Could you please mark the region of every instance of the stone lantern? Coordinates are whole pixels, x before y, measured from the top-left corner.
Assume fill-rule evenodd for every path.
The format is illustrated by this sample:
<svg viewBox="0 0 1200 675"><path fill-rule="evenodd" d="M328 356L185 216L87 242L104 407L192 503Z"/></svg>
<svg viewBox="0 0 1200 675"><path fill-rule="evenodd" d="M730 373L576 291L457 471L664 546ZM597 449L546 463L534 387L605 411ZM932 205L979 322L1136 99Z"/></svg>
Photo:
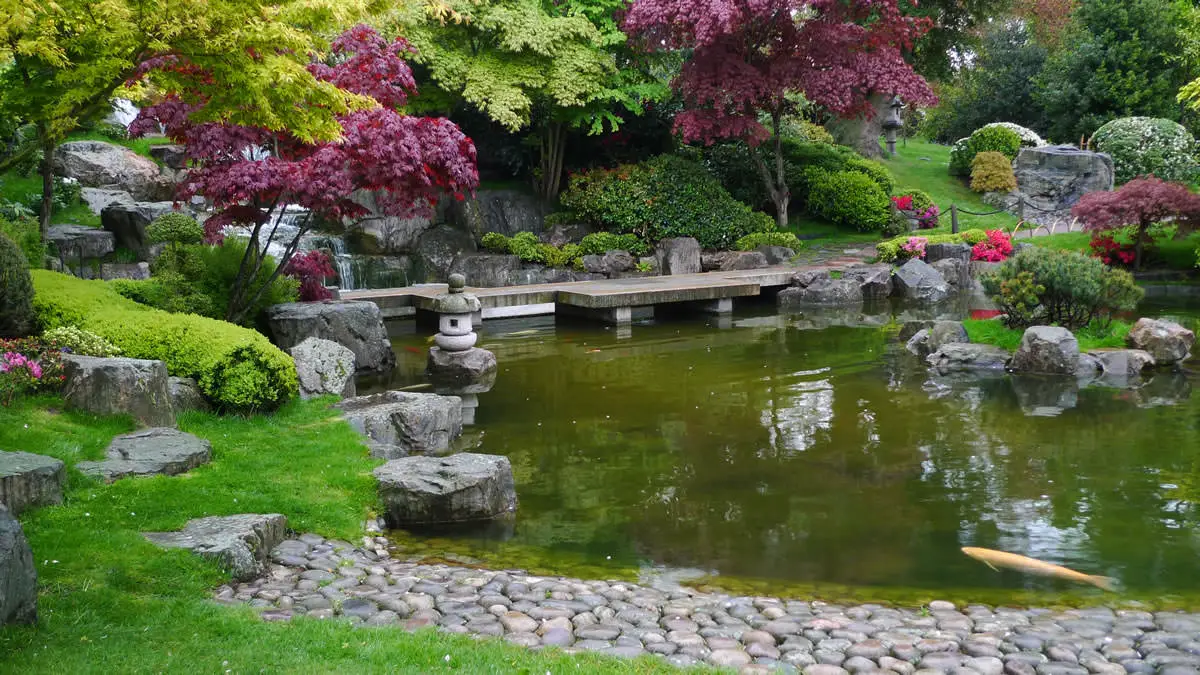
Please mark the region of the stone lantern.
<svg viewBox="0 0 1200 675"><path fill-rule="evenodd" d="M481 393L488 390L494 382L497 368L495 356L489 351L474 347L478 337L473 330L472 315L481 310L480 301L474 295L464 292L466 281L462 274L451 274L449 280L448 292L434 299L433 309L438 315L439 332L434 336L435 346L430 349L426 373L435 386L450 389L460 389L464 393Z"/></svg>
<svg viewBox="0 0 1200 675"><path fill-rule="evenodd" d="M904 126L900 113L904 106L899 96L894 96L889 106L889 111L882 123L882 127L885 133L885 138L887 146L887 150L890 156L895 156L896 152L895 146L897 131Z"/></svg>

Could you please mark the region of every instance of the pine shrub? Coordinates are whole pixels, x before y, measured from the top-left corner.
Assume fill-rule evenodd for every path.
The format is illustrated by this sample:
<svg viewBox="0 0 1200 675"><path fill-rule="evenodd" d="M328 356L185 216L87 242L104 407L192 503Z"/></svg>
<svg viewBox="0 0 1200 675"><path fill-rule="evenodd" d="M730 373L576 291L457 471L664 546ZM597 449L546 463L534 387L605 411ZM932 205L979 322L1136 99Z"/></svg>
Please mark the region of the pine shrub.
<svg viewBox="0 0 1200 675"><path fill-rule="evenodd" d="M4 234L0 234L0 338L16 338L30 335L35 331L37 323L32 305L33 289L28 262L24 253L19 246Z"/></svg>
<svg viewBox="0 0 1200 675"><path fill-rule="evenodd" d="M1016 189L1017 183L1009 158L999 152L991 151L985 151L976 155L972 162L971 175L971 189L976 192L984 193L989 192L1009 192Z"/></svg>

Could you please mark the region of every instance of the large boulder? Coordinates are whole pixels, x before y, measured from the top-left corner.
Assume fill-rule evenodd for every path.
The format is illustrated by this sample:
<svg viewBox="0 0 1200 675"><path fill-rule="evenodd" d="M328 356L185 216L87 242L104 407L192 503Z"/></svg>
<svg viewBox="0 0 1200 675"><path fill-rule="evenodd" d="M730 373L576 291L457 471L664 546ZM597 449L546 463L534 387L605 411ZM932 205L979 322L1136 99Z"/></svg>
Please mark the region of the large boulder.
<svg viewBox="0 0 1200 675"><path fill-rule="evenodd" d="M0 451L0 503L16 516L31 506L51 505L61 503L63 499L62 489L64 478L64 463L56 458L21 451L13 452Z"/></svg>
<svg viewBox="0 0 1200 675"><path fill-rule="evenodd" d="M874 265L856 265L843 270L843 278L850 278L859 282L864 301L878 301L890 297L893 291L892 272L891 266L886 264L876 264Z"/></svg>
<svg viewBox="0 0 1200 675"><path fill-rule="evenodd" d="M191 434L168 428L151 428L115 437L105 452L106 459L101 461L83 461L75 464L75 468L83 474L100 478L109 483L128 476L176 475L211 461L211 442Z"/></svg>
<svg viewBox="0 0 1200 675"><path fill-rule="evenodd" d="M949 297L950 293L950 287L940 272L920 259L913 258L895 270L893 277L893 294L898 296L907 301L930 304L940 302Z"/></svg>
<svg viewBox="0 0 1200 675"><path fill-rule="evenodd" d="M610 250L601 255L594 254L583 256L582 263L585 271L593 274L616 275L634 270L638 261L632 254L623 250Z"/></svg>
<svg viewBox="0 0 1200 675"><path fill-rule="evenodd" d="M769 265L780 265L788 263L795 257L796 253L793 248L782 246L761 245L754 250L763 255Z"/></svg>
<svg viewBox="0 0 1200 675"><path fill-rule="evenodd" d="M729 271L759 269L770 266L770 262L762 252L756 251L721 251L709 254L703 254L701 258L701 267L703 271Z"/></svg>
<svg viewBox="0 0 1200 675"><path fill-rule="evenodd" d="M815 279L805 286L790 287L779 292L777 296L778 307L797 307L810 306L843 307L862 306L863 296L860 283L855 279L846 277L835 279L828 277L821 277Z"/></svg>
<svg viewBox="0 0 1200 675"><path fill-rule="evenodd" d="M207 558L215 559L237 580L245 581L260 576L266 571L271 551L286 538L287 524L286 518L279 514L239 514L230 516L217 516L188 520L183 530L175 532L153 532L143 534L148 540L163 548L182 548Z"/></svg>
<svg viewBox="0 0 1200 675"><path fill-rule="evenodd" d="M430 348L426 371L427 376L437 387L464 388L463 393L481 393L489 390L495 381L497 370L496 356L490 351L475 347L462 351L448 351L435 346Z"/></svg>
<svg viewBox="0 0 1200 675"><path fill-rule="evenodd" d="M931 263L931 267L941 274L948 284L955 290L968 290L972 285L972 280L969 262L965 262L957 258L944 258Z"/></svg>
<svg viewBox="0 0 1200 675"><path fill-rule="evenodd" d="M391 459L417 454L434 454L443 453L450 449L452 441L462 434L462 400L457 396L446 396L424 393L391 391L348 399L339 404L345 418L354 428L367 437L373 456Z"/></svg>
<svg viewBox="0 0 1200 675"><path fill-rule="evenodd" d="M177 414L190 410L209 411L210 407L200 390L196 381L191 378L175 377L168 377L168 387L173 409Z"/></svg>
<svg viewBox="0 0 1200 675"><path fill-rule="evenodd" d="M1136 349L1101 349L1089 351L1088 355L1096 359L1098 366L1106 376L1119 379L1136 377L1141 375L1144 370L1152 368L1156 365L1155 359L1149 352Z"/></svg>
<svg viewBox="0 0 1200 675"><path fill-rule="evenodd" d="M63 356L65 379L63 395L68 408L81 410L98 415L129 415L145 427L175 427L176 421L169 390L167 369L161 361L123 358L102 358L74 355Z"/></svg>
<svg viewBox="0 0 1200 675"><path fill-rule="evenodd" d="M37 620L37 577L31 550L20 523L4 506L0 504L0 626L8 624L35 624Z"/></svg>
<svg viewBox="0 0 1200 675"><path fill-rule="evenodd" d="M1158 319L1142 318L1137 321L1127 337L1127 343L1130 347L1148 352L1158 365L1171 365L1185 360L1190 354L1190 350L1195 342L1195 333L1172 321Z"/></svg>
<svg viewBox="0 0 1200 675"><path fill-rule="evenodd" d="M101 212L101 224L103 229L112 233L118 247L128 249L136 253L140 260L149 260L151 244L146 235L146 227L158 217L175 211L174 204L168 201L152 202L135 202L115 201L104 208Z"/></svg>
<svg viewBox="0 0 1200 675"><path fill-rule="evenodd" d="M367 212L361 219L347 223L346 240L351 252L375 255L380 254L393 254L400 251L413 250L423 234L434 226L432 219L426 215L397 216L387 214L379 204L376 191L359 190L353 194L352 200L365 208Z"/></svg>
<svg viewBox="0 0 1200 675"><path fill-rule="evenodd" d="M149 201L173 199L175 185L161 175L158 165L152 160L141 156L125 147L98 141L72 141L60 145L55 149L53 161L55 172L60 175L73 178L85 187L116 189L130 193L135 199Z"/></svg>
<svg viewBox="0 0 1200 675"><path fill-rule="evenodd" d="M274 343L288 351L310 337L333 341L353 351L357 371L388 372L395 364L395 356L378 306L369 301L329 301L279 304L267 308L266 315Z"/></svg>
<svg viewBox="0 0 1200 675"><path fill-rule="evenodd" d="M109 189L85 187L81 189L81 200L93 213L97 215L101 214L104 208L113 203L118 201L131 203L135 201L129 193L122 190L113 190Z"/></svg>
<svg viewBox="0 0 1200 675"><path fill-rule="evenodd" d="M447 279L455 259L465 253L474 253L477 249L475 237L468 231L443 224L434 227L422 233L417 241L414 251L415 263L415 281L424 282L439 282Z"/></svg>
<svg viewBox="0 0 1200 675"><path fill-rule="evenodd" d="M446 213L448 222L460 229L471 233L478 238L488 232L496 232L509 236L522 232L540 233L543 229L547 208L544 202L534 194L517 190L505 189L482 189L476 191L474 198L451 204Z"/></svg>
<svg viewBox="0 0 1200 675"><path fill-rule="evenodd" d="M516 510L517 500L511 466L507 457L470 453L461 453L446 457L410 457L390 461L373 471L379 482L379 493L384 505L385 520L391 527L405 527L488 520L512 514Z"/></svg>
<svg viewBox="0 0 1200 675"><path fill-rule="evenodd" d="M929 327L920 329L908 339L906 346L907 350L920 357L925 357L941 349L944 345L956 343L969 343L969 338L962 323L955 321L934 321Z"/></svg>
<svg viewBox="0 0 1200 675"><path fill-rule="evenodd" d="M517 255L502 254L471 253L459 255L455 258L449 272L463 274L469 284L476 287L499 287L509 285L512 277L521 270L522 264L520 259Z"/></svg>
<svg viewBox="0 0 1200 675"><path fill-rule="evenodd" d="M924 259L927 263L932 264L941 260L959 260L965 263L970 262L972 251L972 246L964 243L937 243L927 245Z"/></svg>
<svg viewBox="0 0 1200 675"><path fill-rule="evenodd" d="M98 260L115 251L116 240L112 232L102 229L68 224L51 226L48 231L47 240L59 257L69 265L75 265L81 260Z"/></svg>
<svg viewBox="0 0 1200 675"><path fill-rule="evenodd" d="M934 369L941 373L971 371L982 371L1003 372L1011 356L1007 350L995 346L971 343L949 343L942 345L939 349L928 356L927 360Z"/></svg>
<svg viewBox="0 0 1200 675"><path fill-rule="evenodd" d="M151 157L169 169L178 170L186 169L187 163L186 150L185 146L176 144L160 144L149 147L149 153Z"/></svg>
<svg viewBox="0 0 1200 675"><path fill-rule="evenodd" d="M1106 154L1084 151L1068 145L1021 148L1014 165L1019 194L1011 195L1005 203L1012 209L1017 197L1022 196L1030 207L1025 210L1025 219L1040 223L1069 209L1085 194L1090 192L1112 190L1114 185L1114 166L1111 158Z"/></svg>
<svg viewBox="0 0 1200 675"><path fill-rule="evenodd" d="M657 245L655 253L660 273L664 275L693 274L701 272L701 249L698 240L688 237L662 239Z"/></svg>
<svg viewBox="0 0 1200 675"><path fill-rule="evenodd" d="M332 394L344 398L356 396L355 371L355 353L348 348L336 342L310 336L291 349L290 353L295 362L301 398L306 399Z"/></svg>
<svg viewBox="0 0 1200 675"><path fill-rule="evenodd" d="M1080 356L1078 341L1069 329L1055 326L1032 326L1025 331L1020 344L1009 365L1013 372L1074 375L1078 372Z"/></svg>

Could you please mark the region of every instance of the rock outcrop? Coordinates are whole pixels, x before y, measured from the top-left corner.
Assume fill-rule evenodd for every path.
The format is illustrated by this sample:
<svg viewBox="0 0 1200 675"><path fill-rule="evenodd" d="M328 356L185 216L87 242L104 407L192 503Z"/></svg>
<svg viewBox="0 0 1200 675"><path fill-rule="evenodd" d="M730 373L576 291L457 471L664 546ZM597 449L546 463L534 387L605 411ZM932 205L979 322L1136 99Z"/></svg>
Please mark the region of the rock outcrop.
<svg viewBox="0 0 1200 675"><path fill-rule="evenodd" d="M518 274L522 266L519 256L507 254L470 253L456 256L449 269L450 273L463 274L471 286L478 287L499 287L509 285L514 277Z"/></svg>
<svg viewBox="0 0 1200 675"><path fill-rule="evenodd" d="M907 301L925 304L931 304L941 302L949 297L951 290L942 274L925 262L917 258L912 258L895 270L893 277L893 294Z"/></svg>
<svg viewBox="0 0 1200 675"><path fill-rule="evenodd" d="M1024 215L1027 220L1046 224L1068 216L1067 211L1086 193L1114 189L1114 165L1109 155L1080 150L1074 146L1061 145L1021 148L1013 166L1018 185L1018 192L1007 196L1004 200L1005 207L1015 211L1017 198L1023 196L1028 206Z"/></svg>
<svg viewBox="0 0 1200 675"><path fill-rule="evenodd" d="M0 626L11 624L35 624L37 620L37 576L31 550L20 523L4 506L0 504Z"/></svg>
<svg viewBox="0 0 1200 675"><path fill-rule="evenodd" d="M118 246L135 252L140 260L150 260L151 244L146 235L146 228L158 217L175 211L174 203L169 201L140 202L113 201L101 211L101 224L103 229L112 233Z"/></svg>
<svg viewBox="0 0 1200 675"><path fill-rule="evenodd" d="M267 308L266 315L274 343L288 351L310 337L333 341L348 348L354 354L357 371L388 372L395 364L395 356L378 306L368 301L330 301L279 304Z"/></svg>
<svg viewBox="0 0 1200 675"><path fill-rule="evenodd" d="M418 239L414 249L415 280L422 282L435 282L444 281L451 272L451 268L456 258L463 254L476 252L477 248L475 239L469 231L442 224L423 232Z"/></svg>
<svg viewBox="0 0 1200 675"><path fill-rule="evenodd" d="M169 390L167 369L161 361L123 358L102 358L73 355L63 357L65 376L63 396L68 407L100 415L129 415L146 427L175 427L176 421Z"/></svg>
<svg viewBox="0 0 1200 675"><path fill-rule="evenodd" d="M384 505L385 520L391 527L406 527L489 520L508 515L516 511L517 499L511 466L507 457L470 453L461 453L446 457L411 457L389 461L373 472L379 483L379 493Z"/></svg>
<svg viewBox="0 0 1200 675"><path fill-rule="evenodd" d="M61 144L55 149L53 162L56 174L73 178L85 187L113 189L128 192L136 200L154 201L172 199L174 195L174 183L162 176L157 163L122 146L98 141L73 141Z"/></svg>

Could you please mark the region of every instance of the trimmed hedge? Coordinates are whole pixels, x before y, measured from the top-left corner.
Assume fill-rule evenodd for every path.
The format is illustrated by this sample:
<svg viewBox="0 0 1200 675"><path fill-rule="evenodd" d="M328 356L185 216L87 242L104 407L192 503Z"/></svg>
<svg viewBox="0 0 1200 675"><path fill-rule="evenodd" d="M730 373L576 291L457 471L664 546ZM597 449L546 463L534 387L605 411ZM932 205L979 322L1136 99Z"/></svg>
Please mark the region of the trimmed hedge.
<svg viewBox="0 0 1200 675"><path fill-rule="evenodd" d="M887 194L872 178L858 171L842 171L833 173L823 172L815 177L809 192L809 207L813 213L839 226L853 227L864 232L883 231L887 228L892 216L893 205Z"/></svg>
<svg viewBox="0 0 1200 675"><path fill-rule="evenodd" d="M84 280L45 270L33 271L34 297L32 306L44 328L75 326L101 336L120 348L125 357L162 360L172 375L195 378L202 392L215 406L226 410L243 412L275 408L297 394L298 387L294 361L259 333L230 323L189 314L174 314L144 306L123 297L105 282Z"/></svg>
<svg viewBox="0 0 1200 675"><path fill-rule="evenodd" d="M753 233L740 238L735 244L738 251L753 251L762 246L776 246L789 248L796 252L802 248L803 244L794 233L781 231Z"/></svg>

